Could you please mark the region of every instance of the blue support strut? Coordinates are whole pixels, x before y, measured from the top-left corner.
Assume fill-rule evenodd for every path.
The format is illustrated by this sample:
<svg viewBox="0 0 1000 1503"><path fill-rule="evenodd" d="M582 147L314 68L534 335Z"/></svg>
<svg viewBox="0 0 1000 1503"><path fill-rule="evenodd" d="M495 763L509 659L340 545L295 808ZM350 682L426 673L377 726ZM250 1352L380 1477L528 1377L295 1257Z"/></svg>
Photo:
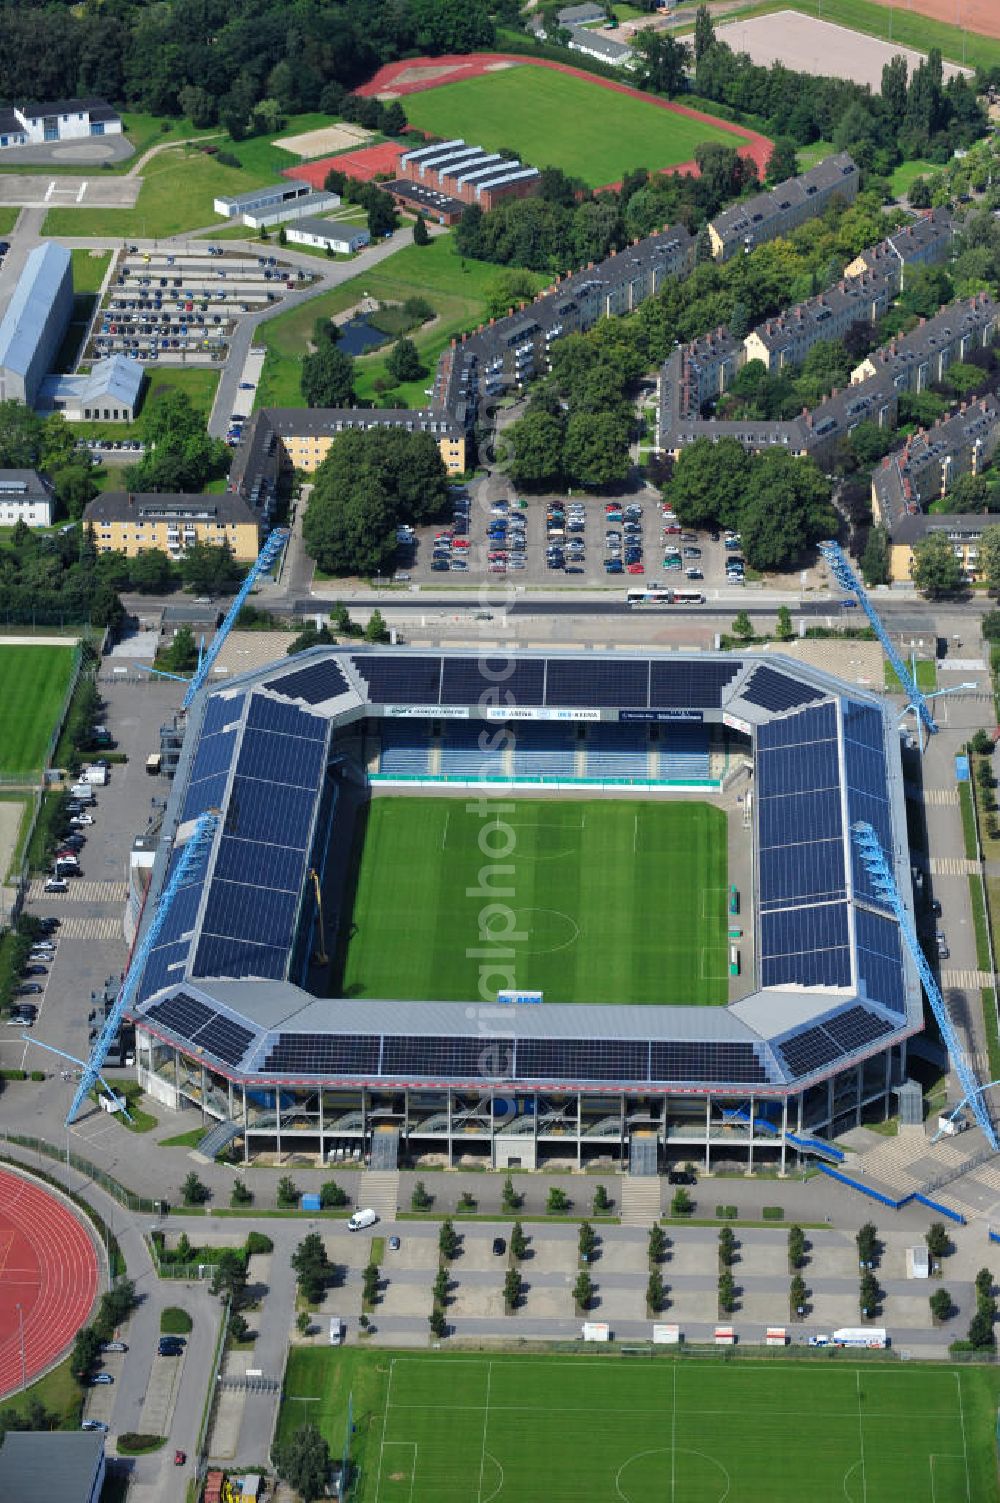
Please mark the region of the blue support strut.
<svg viewBox="0 0 1000 1503"><path fill-rule="evenodd" d="M218 813L209 812L200 816L183 848L179 861L154 912L150 925L134 954L115 1001L99 1033L75 1094L66 1121L67 1126L73 1123L92 1089L100 1078L110 1045L120 1026L124 1015L133 1001L148 958L156 944L177 893L207 856L219 819Z"/></svg>
<svg viewBox="0 0 1000 1503"><path fill-rule="evenodd" d="M928 963L908 913L903 905L891 867L872 826L862 821L852 825L851 833L859 852L861 860L872 881L876 896L890 907L899 925L901 935L909 950L920 975L923 986L963 1092L991 1148L997 1152L1000 1145L980 1087L969 1061L963 1050L934 975Z"/></svg>
<svg viewBox="0 0 1000 1503"><path fill-rule="evenodd" d="M911 669L898 654L865 590L845 554L836 542L827 541L819 543L819 551L829 565L836 580L843 589L854 594L865 613L912 707L930 735L936 733L937 727L931 713L929 703L918 687Z"/></svg>
<svg viewBox="0 0 1000 1503"><path fill-rule="evenodd" d="M273 530L264 544L258 557L246 576L209 648L200 658L197 670L191 680L183 701L183 708L187 710L209 675L223 645L257 579L274 565L289 538L288 529Z"/></svg>

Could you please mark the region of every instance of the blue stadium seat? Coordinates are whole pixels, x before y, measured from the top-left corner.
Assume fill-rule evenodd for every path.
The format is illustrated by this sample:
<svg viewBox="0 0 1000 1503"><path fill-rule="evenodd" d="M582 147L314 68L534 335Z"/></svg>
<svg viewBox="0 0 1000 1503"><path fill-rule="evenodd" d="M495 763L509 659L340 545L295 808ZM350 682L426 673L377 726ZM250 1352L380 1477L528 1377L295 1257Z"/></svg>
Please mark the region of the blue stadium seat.
<svg viewBox="0 0 1000 1503"><path fill-rule="evenodd" d="M659 777L677 781L704 780L710 777L708 730L704 725L692 723L678 723L660 726L659 761Z"/></svg>
<svg viewBox="0 0 1000 1503"><path fill-rule="evenodd" d="M381 745L380 773L392 775L426 775L430 769L430 744L426 726L418 722L383 720L380 725Z"/></svg>
<svg viewBox="0 0 1000 1503"><path fill-rule="evenodd" d="M481 733L487 741L496 740L501 727L484 725L477 723L447 721L443 727L441 773L445 776L497 777L505 773L503 752L499 750L481 750L479 742Z"/></svg>
<svg viewBox="0 0 1000 1503"><path fill-rule="evenodd" d="M586 761L586 774L591 777L646 777L648 773L648 741L645 727L602 723L588 726Z"/></svg>
<svg viewBox="0 0 1000 1503"><path fill-rule="evenodd" d="M575 739L572 732L562 727L539 724L525 724L516 726L516 742L513 755L513 771L515 776L554 779L573 776L575 763Z"/></svg>

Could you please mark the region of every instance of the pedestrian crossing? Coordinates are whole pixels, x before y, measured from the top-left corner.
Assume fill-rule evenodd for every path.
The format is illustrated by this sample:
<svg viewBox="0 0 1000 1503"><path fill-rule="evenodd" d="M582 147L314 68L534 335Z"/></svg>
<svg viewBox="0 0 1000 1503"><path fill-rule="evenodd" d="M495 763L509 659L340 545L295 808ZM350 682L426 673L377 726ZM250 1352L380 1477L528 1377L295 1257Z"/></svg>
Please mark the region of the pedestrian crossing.
<svg viewBox="0 0 1000 1503"><path fill-rule="evenodd" d="M953 857L931 857L929 863L930 872L932 876L951 876L974 875L979 873L979 863L972 859Z"/></svg>
<svg viewBox="0 0 1000 1503"><path fill-rule="evenodd" d="M928 805L940 806L955 805L959 804L959 796L956 788L924 788L921 795L924 803Z"/></svg>
<svg viewBox="0 0 1000 1503"><path fill-rule="evenodd" d="M117 940L125 945L121 915L103 917L79 917L69 916L62 920L58 933L59 939L108 940Z"/></svg>
<svg viewBox="0 0 1000 1503"><path fill-rule="evenodd" d="M44 879L34 879L29 886L29 900L33 902L52 903L60 907L67 902L121 904L125 902L128 890L126 883L109 881L69 879L69 891L65 894L44 894Z"/></svg>
<svg viewBox="0 0 1000 1503"><path fill-rule="evenodd" d="M993 986L993 977L991 972L975 969L946 969L941 972L941 987L946 991L950 989L977 990Z"/></svg>

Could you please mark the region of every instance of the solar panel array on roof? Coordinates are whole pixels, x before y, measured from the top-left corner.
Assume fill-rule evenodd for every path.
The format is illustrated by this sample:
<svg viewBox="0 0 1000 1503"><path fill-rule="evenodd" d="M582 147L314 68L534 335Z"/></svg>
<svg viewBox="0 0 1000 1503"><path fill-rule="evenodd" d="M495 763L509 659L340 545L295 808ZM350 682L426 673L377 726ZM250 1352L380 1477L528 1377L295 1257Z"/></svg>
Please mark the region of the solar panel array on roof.
<svg viewBox="0 0 1000 1503"><path fill-rule="evenodd" d="M294 935L317 797L323 778L329 722L293 706L255 695L251 701L216 861L204 909L193 973L200 976L253 976L277 979L285 976Z"/></svg>
<svg viewBox="0 0 1000 1503"><path fill-rule="evenodd" d="M191 1038L214 1017L213 1010L201 1001L182 991L154 1005L149 1011L148 1016L172 1031L184 1037Z"/></svg>
<svg viewBox="0 0 1000 1503"><path fill-rule="evenodd" d="M441 688L441 704L478 704L485 694L503 696L499 702L527 706L542 706L544 698L545 661L541 659L516 659L502 655L492 656L487 654L480 658L444 658Z"/></svg>
<svg viewBox="0 0 1000 1503"><path fill-rule="evenodd" d="M844 779L847 789L848 813L851 826L861 820L871 824L885 853L891 857L893 850L892 826L882 718L876 709L851 701L844 701ZM889 905L876 896L872 879L862 863L856 842L851 840L851 866L855 895L878 907L887 909Z"/></svg>
<svg viewBox="0 0 1000 1503"><path fill-rule="evenodd" d="M851 963L846 901L845 902L775 910L760 916L761 948L761 984L766 987L787 985L845 987L851 984Z"/></svg>
<svg viewBox="0 0 1000 1503"><path fill-rule="evenodd" d="M648 702L649 663L644 660L598 660L552 658L548 661L546 681L546 704L551 706L646 707Z"/></svg>
<svg viewBox="0 0 1000 1503"><path fill-rule="evenodd" d="M654 708L721 708L723 690L732 680L741 667L738 662L721 662L681 660L676 662L653 660L650 665L650 686L649 707Z"/></svg>
<svg viewBox="0 0 1000 1503"><path fill-rule="evenodd" d="M377 1035L334 1035L298 1033L281 1033L269 1051L261 1067L262 1072L280 1074L315 1074L374 1075L379 1071L380 1039Z"/></svg>
<svg viewBox="0 0 1000 1503"><path fill-rule="evenodd" d="M774 712L778 712L813 702L825 697L824 691L811 687L768 667L758 667L740 693L740 697L749 703Z"/></svg>
<svg viewBox="0 0 1000 1503"><path fill-rule="evenodd" d="M856 940L859 989L863 995L898 1013L905 1013L906 1001L905 977L899 927L894 917L883 916L858 905L855 910Z"/></svg>
<svg viewBox="0 0 1000 1503"><path fill-rule="evenodd" d="M316 662L296 672L265 681L265 686L274 693L290 699L297 698L314 705L348 692L350 687L337 661L331 658Z"/></svg>
<svg viewBox="0 0 1000 1503"><path fill-rule="evenodd" d="M431 1076L481 1079L485 1089L491 1079L510 1078L509 1062L513 1062L510 1046L506 1041L479 1037L417 1036L387 1036L383 1042L382 1074L390 1077Z"/></svg>
<svg viewBox="0 0 1000 1503"><path fill-rule="evenodd" d="M203 871L196 868L178 890L164 919L155 946L148 957L137 997L139 1002L172 982L180 980L187 962L203 890ZM184 847L179 845L171 854L167 868L166 882L170 881L182 856Z"/></svg>
<svg viewBox="0 0 1000 1503"><path fill-rule="evenodd" d="M776 1046L792 1074L802 1076L824 1068L841 1056L864 1048L892 1032L892 1025L859 1004L825 1020L822 1024L809 1027L779 1042Z"/></svg>
<svg viewBox="0 0 1000 1503"><path fill-rule="evenodd" d="M253 1031L214 1010L183 991L152 1006L147 1016L156 1023L189 1042L194 1050L202 1050L233 1066L239 1063L254 1036Z"/></svg>
<svg viewBox="0 0 1000 1503"><path fill-rule="evenodd" d="M441 657L372 655L358 655L352 659L353 665L367 685L370 702L381 704L395 703L436 705L439 701L441 674Z"/></svg>
<svg viewBox="0 0 1000 1503"><path fill-rule="evenodd" d="M834 1038L846 1052L860 1048L892 1032L891 1024L863 1007L855 1006L825 1021L823 1026Z"/></svg>
<svg viewBox="0 0 1000 1503"><path fill-rule="evenodd" d="M201 739L212 735L225 727L237 724L241 720L245 698L244 694L228 697L217 694L208 697L201 728Z"/></svg>
<svg viewBox="0 0 1000 1503"><path fill-rule="evenodd" d="M775 1047L783 1058L790 1073L796 1076L808 1075L827 1066L844 1052L838 1042L821 1027L811 1027L780 1042Z"/></svg>

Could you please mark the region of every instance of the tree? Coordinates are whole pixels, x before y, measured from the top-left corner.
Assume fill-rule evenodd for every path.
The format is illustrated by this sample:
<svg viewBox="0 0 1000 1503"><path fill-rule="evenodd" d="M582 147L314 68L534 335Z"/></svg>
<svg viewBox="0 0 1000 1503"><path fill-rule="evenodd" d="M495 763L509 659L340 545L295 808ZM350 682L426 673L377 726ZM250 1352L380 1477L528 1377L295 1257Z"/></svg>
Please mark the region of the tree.
<svg viewBox="0 0 1000 1503"><path fill-rule="evenodd" d="M320 1191L320 1204L322 1209L339 1208L349 1204L350 1198L347 1193L333 1179L323 1184Z"/></svg>
<svg viewBox="0 0 1000 1503"><path fill-rule="evenodd" d="M978 1271L975 1280L976 1297L979 1302L985 1302L992 1299L993 1295L994 1277L993 1272L988 1267L984 1267Z"/></svg>
<svg viewBox="0 0 1000 1503"><path fill-rule="evenodd" d="M883 527L876 525L870 529L864 551L861 558L861 568L865 583L871 586L889 584L891 575L889 541L887 532Z"/></svg>
<svg viewBox="0 0 1000 1503"><path fill-rule="evenodd" d="M566 1213L570 1209L571 1203L566 1193L559 1186L552 1186L549 1190L547 1200L547 1213L552 1214Z"/></svg>
<svg viewBox="0 0 1000 1503"><path fill-rule="evenodd" d="M442 1223L439 1233L439 1250L441 1257L447 1261L451 1261L456 1257L461 1242L450 1218L446 1218Z"/></svg>
<svg viewBox="0 0 1000 1503"><path fill-rule="evenodd" d="M366 204L367 214L367 227L372 240L385 237L395 230L399 222L391 197L380 189L375 188L368 197Z"/></svg>
<svg viewBox="0 0 1000 1503"><path fill-rule="evenodd" d="M718 1254L720 1263L723 1267L730 1268L736 1260L736 1240L731 1227L725 1225L719 1232L718 1244Z"/></svg>
<svg viewBox="0 0 1000 1503"><path fill-rule="evenodd" d="M353 359L328 340L324 340L314 351L303 358L300 379L301 390L308 407L352 408L355 404Z"/></svg>
<svg viewBox="0 0 1000 1503"><path fill-rule="evenodd" d="M737 613L732 625L732 635L743 641L749 641L753 639L755 632L751 618L746 610L742 610Z"/></svg>
<svg viewBox="0 0 1000 1503"><path fill-rule="evenodd" d="M517 1307L522 1294L522 1278L520 1272L515 1268L511 1268L506 1272L503 1289L505 1306L508 1311L513 1312Z"/></svg>
<svg viewBox="0 0 1000 1503"><path fill-rule="evenodd" d="M795 1274L790 1281L789 1292L789 1298L790 1306L794 1314L798 1316L800 1311L804 1311L808 1292L803 1278L799 1274Z"/></svg>
<svg viewBox="0 0 1000 1503"><path fill-rule="evenodd" d="M562 476L564 425L562 417L534 407L508 428L503 436L506 464L511 478L518 486L531 490L548 490L556 487Z"/></svg>
<svg viewBox="0 0 1000 1503"><path fill-rule="evenodd" d="M662 1227L658 1223L654 1223L649 1232L648 1251L648 1257L651 1264L659 1264L663 1259L666 1252L666 1237Z"/></svg>
<svg viewBox="0 0 1000 1503"><path fill-rule="evenodd" d="M187 1206L195 1206L203 1204L210 1198L210 1192L208 1188L199 1178L196 1171L192 1170L187 1175L181 1188L182 1202Z"/></svg>
<svg viewBox="0 0 1000 1503"><path fill-rule="evenodd" d="M861 1277L859 1288L859 1306L861 1314L864 1318L872 1319L877 1314L879 1301L881 1292L875 1275L867 1270Z"/></svg>
<svg viewBox="0 0 1000 1503"><path fill-rule="evenodd" d="M230 589L243 574L245 568L235 559L228 539L217 545L200 542L193 543L186 550L180 565L182 579L187 589L194 593L212 594Z"/></svg>
<svg viewBox="0 0 1000 1503"><path fill-rule="evenodd" d="M193 632L189 626L180 626L176 631L170 645L161 656L162 663L170 671L182 673L195 667L198 660L198 647Z"/></svg>
<svg viewBox="0 0 1000 1503"><path fill-rule="evenodd" d="M333 645L336 639L325 624L319 627L311 622L295 637L286 649L286 655L292 656L322 645Z"/></svg>
<svg viewBox="0 0 1000 1503"><path fill-rule="evenodd" d="M694 41L694 57L697 64L705 55L715 45L716 41L714 26L708 7L704 4L699 6L695 18Z"/></svg>
<svg viewBox="0 0 1000 1503"><path fill-rule="evenodd" d="M505 1179L501 1194L501 1206L506 1211L513 1211L519 1208L522 1198L515 1190L512 1178L509 1173Z"/></svg>
<svg viewBox="0 0 1000 1503"><path fill-rule="evenodd" d="M70 1368L74 1375L80 1378L88 1377L97 1364L101 1353L102 1339L93 1326L81 1328L76 1337L70 1357Z"/></svg>
<svg viewBox="0 0 1000 1503"><path fill-rule="evenodd" d="M913 545L912 554L911 577L918 590L932 600L955 593L962 583L962 565L944 531L932 531Z"/></svg>
<svg viewBox="0 0 1000 1503"><path fill-rule="evenodd" d="M515 1259L519 1261L523 1260L527 1254L528 1244L521 1222L516 1220L512 1228L510 1244L512 1253Z"/></svg>
<svg viewBox="0 0 1000 1503"><path fill-rule="evenodd" d="M582 1270L578 1275L573 1288L573 1295L576 1306L583 1311L587 1310L593 1297L594 1287L590 1274Z"/></svg>
<svg viewBox="0 0 1000 1503"><path fill-rule="evenodd" d="M657 1267L650 1271L647 1284L646 1299L647 1307L652 1315L656 1315L663 1309L665 1294L662 1276Z"/></svg>
<svg viewBox="0 0 1000 1503"><path fill-rule="evenodd" d="M954 1307L951 1296L945 1288L939 1288L929 1297L929 1305L934 1322L943 1323L951 1316Z"/></svg>
<svg viewBox="0 0 1000 1503"><path fill-rule="evenodd" d="M321 1237L316 1233L310 1233L301 1242L289 1261L296 1274L300 1294L308 1302L314 1304L319 1302L333 1275L333 1267L328 1257Z"/></svg>
<svg viewBox="0 0 1000 1503"><path fill-rule="evenodd" d="M364 637L367 642L374 643L386 643L390 641L390 631L380 610L376 607L372 612L364 632Z"/></svg>
<svg viewBox="0 0 1000 1503"><path fill-rule="evenodd" d="M773 144L766 171L766 183L771 186L796 176L798 171L796 147L794 141L786 137L778 137Z"/></svg>
<svg viewBox="0 0 1000 1503"><path fill-rule="evenodd" d="M237 1310L246 1303L247 1277L246 1258L236 1249L225 1249L213 1269L213 1275L210 1285L210 1292L216 1297L229 1299L232 1309Z"/></svg>
<svg viewBox="0 0 1000 1503"><path fill-rule="evenodd" d="M447 1323L443 1311L436 1305L429 1316L429 1321L431 1332L434 1337L439 1339L445 1337L447 1330Z"/></svg>
<svg viewBox="0 0 1000 1503"><path fill-rule="evenodd" d="M608 1212L611 1210L613 1203L607 1192L605 1185L600 1183L596 1186L593 1201L593 1210L594 1214L600 1214Z"/></svg>
<svg viewBox="0 0 1000 1503"><path fill-rule="evenodd" d="M364 1269L362 1281L363 1287L363 1299L371 1306L377 1302L379 1286L379 1266L371 1261Z"/></svg>
<svg viewBox="0 0 1000 1503"><path fill-rule="evenodd" d="M866 1268L877 1263L880 1250L880 1245L877 1230L872 1222L863 1224L856 1235L856 1242L858 1253L859 1265Z"/></svg>
<svg viewBox="0 0 1000 1503"><path fill-rule="evenodd" d="M597 1236L591 1224L584 1220L580 1225L578 1239L578 1249L580 1258L585 1262L591 1261L597 1245Z"/></svg>
<svg viewBox="0 0 1000 1503"><path fill-rule="evenodd" d="M688 1215L693 1211L694 1207L693 1201L685 1188L681 1186L676 1189L671 1202L671 1214L676 1217Z"/></svg>
<svg viewBox="0 0 1000 1503"><path fill-rule="evenodd" d="M731 1272L727 1268L718 1277L718 1306L721 1314L731 1314L735 1308L736 1300L735 1282Z"/></svg>
<svg viewBox="0 0 1000 1503"><path fill-rule="evenodd" d="M411 1195L411 1208L415 1211L421 1211L429 1209L433 1202L433 1197L427 1190L422 1180L417 1180L414 1185Z"/></svg>
<svg viewBox="0 0 1000 1503"><path fill-rule="evenodd" d="M34 468L40 461L41 455L43 424L33 411L15 398L0 401L0 468Z"/></svg>
<svg viewBox="0 0 1000 1503"><path fill-rule="evenodd" d="M231 1194L231 1205L236 1208L253 1204L253 1193L242 1179L236 1178L233 1183Z"/></svg>
<svg viewBox="0 0 1000 1503"><path fill-rule="evenodd" d="M640 87L672 97L686 86L685 71L691 60L690 49L671 35L643 28L633 39L633 54Z"/></svg>
<svg viewBox="0 0 1000 1503"><path fill-rule="evenodd" d="M311 1327L311 1317L309 1311L303 1310L298 1313L296 1320L296 1327L300 1335L304 1336L307 1335Z"/></svg>
<svg viewBox="0 0 1000 1503"><path fill-rule="evenodd" d="M425 374L425 369L414 342L408 338L402 337L393 344L386 361L386 369L395 382L400 383L416 380Z"/></svg>
<svg viewBox="0 0 1000 1503"><path fill-rule="evenodd" d="M442 1309L446 1307L450 1285L450 1280L447 1270L441 1266L438 1271L433 1284L433 1293L435 1301Z"/></svg>
<svg viewBox="0 0 1000 1503"><path fill-rule="evenodd" d="M128 561L129 581L130 588L140 593L158 594L164 592L171 584L173 577L171 563L167 555L162 549L150 548Z"/></svg>
<svg viewBox="0 0 1000 1503"><path fill-rule="evenodd" d="M427 246L430 242L430 238L427 227L426 221L422 215L418 214L414 222L413 231L413 242L417 247Z"/></svg>
<svg viewBox="0 0 1000 1503"><path fill-rule="evenodd" d="M968 1339L975 1350L982 1350L995 1346L994 1325L996 1310L992 1300L987 1303L979 1303L970 1323L968 1334Z"/></svg>
<svg viewBox="0 0 1000 1503"><path fill-rule="evenodd" d="M563 469L566 476L587 489L598 489L623 482L629 470L629 416L622 411L600 412L575 412L567 419L563 453Z"/></svg>
<svg viewBox="0 0 1000 1503"><path fill-rule="evenodd" d="M788 1231L788 1256L789 1266L794 1270L801 1268L806 1263L806 1242L805 1235L801 1227L793 1224Z"/></svg>
<svg viewBox="0 0 1000 1503"><path fill-rule="evenodd" d="M952 1245L947 1232L943 1224L939 1222L933 1222L925 1234L925 1241L931 1258L940 1259L947 1256L952 1250Z"/></svg>
<svg viewBox="0 0 1000 1503"><path fill-rule="evenodd" d="M978 544L978 568L981 575L985 580L989 591L994 594L1000 592L1000 527L992 526L983 530Z"/></svg>
<svg viewBox="0 0 1000 1503"><path fill-rule="evenodd" d="M232 1311L229 1318L229 1334L232 1340L238 1343L246 1342L251 1334L249 1324L244 1315L238 1311Z"/></svg>
<svg viewBox="0 0 1000 1503"><path fill-rule="evenodd" d="M750 458L737 440L725 436L716 444L705 438L699 438L683 449L675 464L671 480L663 489L664 500L671 504L683 526L697 529L738 525L751 468Z"/></svg>
<svg viewBox="0 0 1000 1503"><path fill-rule="evenodd" d="M314 1503L325 1494L331 1466L330 1453L326 1441L315 1426L307 1424L297 1428L288 1441L274 1446L272 1453L277 1474L299 1494L304 1503Z"/></svg>
<svg viewBox="0 0 1000 1503"><path fill-rule="evenodd" d="M276 1189L276 1201L279 1209L292 1209L298 1206L299 1200L299 1191L291 1177L286 1175L279 1179Z"/></svg>
<svg viewBox="0 0 1000 1503"><path fill-rule="evenodd" d="M783 569L818 538L831 536L836 531L837 518L830 504L830 485L812 458L798 459L783 450L771 450L755 457L741 505L740 528L744 553L749 565L758 570Z"/></svg>
<svg viewBox="0 0 1000 1503"><path fill-rule="evenodd" d="M795 633L790 610L787 606L781 605L777 611L776 634L778 641L786 642L794 639Z"/></svg>

